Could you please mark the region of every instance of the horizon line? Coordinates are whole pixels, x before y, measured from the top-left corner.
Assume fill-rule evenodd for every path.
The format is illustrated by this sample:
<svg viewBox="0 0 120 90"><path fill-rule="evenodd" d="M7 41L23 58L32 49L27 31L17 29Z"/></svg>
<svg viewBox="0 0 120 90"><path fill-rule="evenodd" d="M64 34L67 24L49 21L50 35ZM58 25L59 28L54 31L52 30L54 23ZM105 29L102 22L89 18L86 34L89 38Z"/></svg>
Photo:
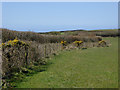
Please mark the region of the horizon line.
<svg viewBox="0 0 120 90"><path fill-rule="evenodd" d="M64 31L62 32L67 31L75 31L79 30L77 31L81 30L88 31L101 30L119 30L119 28L116 28L112 29L114 28L109 28L97 29L71 29L59 30L51 30L50 32L50 30L43 32L45 31L40 31L28 30L18 30L5 28L0 28L1 29L6 29L14 31L27 32L33 32L40 33L53 32L59 32Z"/></svg>

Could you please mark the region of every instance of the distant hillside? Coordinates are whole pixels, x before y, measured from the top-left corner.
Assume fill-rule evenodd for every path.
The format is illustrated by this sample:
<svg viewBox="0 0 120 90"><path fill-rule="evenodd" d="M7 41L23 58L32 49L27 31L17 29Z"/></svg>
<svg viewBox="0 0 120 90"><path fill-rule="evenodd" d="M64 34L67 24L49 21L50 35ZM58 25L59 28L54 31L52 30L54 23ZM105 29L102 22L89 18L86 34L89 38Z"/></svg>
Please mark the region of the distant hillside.
<svg viewBox="0 0 120 90"><path fill-rule="evenodd" d="M39 33L41 34L54 35L70 35L77 36L75 35L82 36L88 36L88 35L92 36L96 36L109 37L113 37L120 36L120 32L118 32L118 29L103 29L99 30L74 30L60 31L55 31L51 32Z"/></svg>

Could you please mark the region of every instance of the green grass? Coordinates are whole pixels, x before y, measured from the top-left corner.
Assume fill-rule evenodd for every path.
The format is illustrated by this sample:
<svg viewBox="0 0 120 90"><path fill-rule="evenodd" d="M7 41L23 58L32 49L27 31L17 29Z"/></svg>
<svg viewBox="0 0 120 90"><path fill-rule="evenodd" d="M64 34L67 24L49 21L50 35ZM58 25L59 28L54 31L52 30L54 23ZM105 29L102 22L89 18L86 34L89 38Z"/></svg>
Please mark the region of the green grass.
<svg viewBox="0 0 120 90"><path fill-rule="evenodd" d="M29 77L27 77L25 81L17 84L17 88L78 88L76 87L83 88L117 88L118 86L118 49L117 44L118 46L117 39L118 38L104 38L104 40L108 40L111 42L111 46L102 48L103 47L97 48L91 48L84 50L78 50L64 51L50 60L49 63L52 63L47 69L46 71L40 72Z"/></svg>

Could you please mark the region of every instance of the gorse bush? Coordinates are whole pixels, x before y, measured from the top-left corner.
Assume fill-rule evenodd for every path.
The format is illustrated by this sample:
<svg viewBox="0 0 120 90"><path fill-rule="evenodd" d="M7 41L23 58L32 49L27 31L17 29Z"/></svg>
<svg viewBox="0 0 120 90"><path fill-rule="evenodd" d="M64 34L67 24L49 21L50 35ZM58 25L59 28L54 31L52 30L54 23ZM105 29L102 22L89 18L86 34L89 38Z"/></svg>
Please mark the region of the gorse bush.
<svg viewBox="0 0 120 90"><path fill-rule="evenodd" d="M42 44L35 42L26 41L24 42L20 40L15 39L13 40L9 40L8 42L4 43L2 43L2 58L3 62L2 66L3 64L2 70L3 68L3 74L5 73L6 76L6 72L12 72L10 71L14 69L12 68L19 68L19 69L24 66L29 65L30 65L30 63L38 62L42 64L45 63L42 60L43 58L50 57L50 55L57 53L61 50L61 45L58 43L52 43Z"/></svg>
<svg viewBox="0 0 120 90"><path fill-rule="evenodd" d="M10 40L6 43L2 43L2 47L7 47L16 46L20 45L18 46L28 46L28 44L24 42L19 40L16 38L14 40Z"/></svg>

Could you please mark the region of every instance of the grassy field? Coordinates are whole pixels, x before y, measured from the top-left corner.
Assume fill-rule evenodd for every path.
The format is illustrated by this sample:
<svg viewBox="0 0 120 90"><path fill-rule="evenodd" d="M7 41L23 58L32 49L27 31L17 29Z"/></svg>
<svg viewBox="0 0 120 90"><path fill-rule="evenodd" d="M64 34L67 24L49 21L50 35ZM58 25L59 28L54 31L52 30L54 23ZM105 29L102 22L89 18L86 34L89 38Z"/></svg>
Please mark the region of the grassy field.
<svg viewBox="0 0 120 90"><path fill-rule="evenodd" d="M102 48L103 47L97 48L90 48L83 50L78 50L64 51L52 58L52 59L48 62L53 64L49 65L46 71L40 72L31 76L27 77L23 82L17 84L17 88L78 88L76 87L83 88L117 88L118 86L118 46L118 42L117 38L104 38L104 40L108 40L111 42L111 46Z"/></svg>

